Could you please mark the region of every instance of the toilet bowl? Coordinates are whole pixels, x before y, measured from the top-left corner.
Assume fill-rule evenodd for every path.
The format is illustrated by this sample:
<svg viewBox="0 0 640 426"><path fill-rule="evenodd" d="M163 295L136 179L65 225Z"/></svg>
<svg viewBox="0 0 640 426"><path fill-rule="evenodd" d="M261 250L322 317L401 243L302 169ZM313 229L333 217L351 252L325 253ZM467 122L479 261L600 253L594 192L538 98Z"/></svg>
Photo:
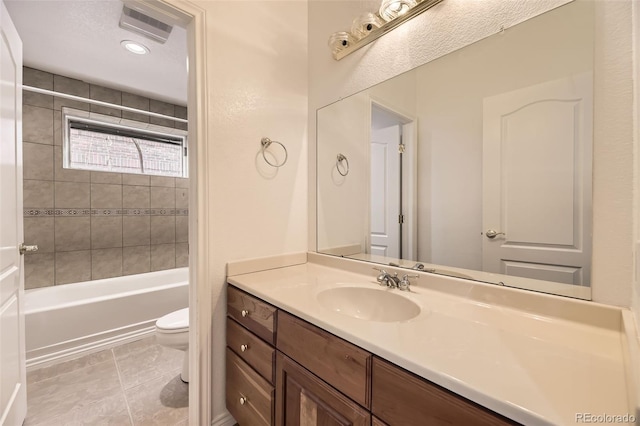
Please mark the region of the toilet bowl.
<svg viewBox="0 0 640 426"><path fill-rule="evenodd" d="M185 351L181 375L181 380L188 383L189 377L189 366L188 362L189 354L188 348L189 344L189 308L185 308L180 310L172 312L158 319L156 322L155 334L157 343L163 346Z"/></svg>

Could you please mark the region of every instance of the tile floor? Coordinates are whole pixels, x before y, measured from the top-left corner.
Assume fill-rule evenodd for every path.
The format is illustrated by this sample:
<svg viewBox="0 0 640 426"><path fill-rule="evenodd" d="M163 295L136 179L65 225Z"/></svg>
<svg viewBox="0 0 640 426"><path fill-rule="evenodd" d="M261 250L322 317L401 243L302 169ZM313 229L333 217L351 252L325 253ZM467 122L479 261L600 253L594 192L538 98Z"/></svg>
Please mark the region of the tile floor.
<svg viewBox="0 0 640 426"><path fill-rule="evenodd" d="M141 425L188 426L188 386L179 379L184 352L157 345L153 336L51 366L32 371L27 374L28 413L24 426L47 425L55 426L80 425Z"/></svg>

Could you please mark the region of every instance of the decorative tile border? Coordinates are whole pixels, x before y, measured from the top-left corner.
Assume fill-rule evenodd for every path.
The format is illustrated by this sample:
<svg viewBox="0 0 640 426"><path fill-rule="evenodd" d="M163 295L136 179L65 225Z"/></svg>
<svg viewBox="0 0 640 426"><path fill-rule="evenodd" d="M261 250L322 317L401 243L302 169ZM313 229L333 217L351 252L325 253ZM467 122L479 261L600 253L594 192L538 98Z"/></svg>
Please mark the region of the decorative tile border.
<svg viewBox="0 0 640 426"><path fill-rule="evenodd" d="M24 209L23 214L24 217L76 217L99 216L139 216L143 215L162 216L171 216L173 215L188 216L188 209Z"/></svg>

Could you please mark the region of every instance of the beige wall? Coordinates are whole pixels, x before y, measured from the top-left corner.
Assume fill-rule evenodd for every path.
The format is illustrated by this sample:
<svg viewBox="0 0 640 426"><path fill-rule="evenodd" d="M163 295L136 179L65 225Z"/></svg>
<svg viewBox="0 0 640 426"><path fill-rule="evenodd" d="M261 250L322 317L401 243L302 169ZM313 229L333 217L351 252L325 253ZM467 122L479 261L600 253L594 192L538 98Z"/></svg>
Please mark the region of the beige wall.
<svg viewBox="0 0 640 426"><path fill-rule="evenodd" d="M386 35L371 45L339 61L334 61L326 45L328 36L332 33L350 28L351 19L367 9L375 9L373 3L311 1L309 5L309 111L309 129L316 127L314 110L339 99L497 32L502 25L506 28L566 2L562 1L496 1L470 2L462 0L447 0L429 11L404 24L401 28ZM595 70L596 80L594 94L595 109L594 138L596 143L594 166L594 214L593 299L599 302L623 306L631 305L633 212L633 153L631 125L631 1L596 2L596 29ZM309 249L315 249L315 186L309 185ZM309 141L311 181L315 176L315 134L311 131Z"/></svg>
<svg viewBox="0 0 640 426"><path fill-rule="evenodd" d="M25 243L39 245L39 252L25 256L25 285L26 289L127 275L184 266L188 264L188 179L64 169L62 165L62 106L157 125L185 130L186 124L163 119L25 91L23 95L24 209L24 227ZM24 85L61 92L183 118L187 115L186 107L166 103L25 67Z"/></svg>

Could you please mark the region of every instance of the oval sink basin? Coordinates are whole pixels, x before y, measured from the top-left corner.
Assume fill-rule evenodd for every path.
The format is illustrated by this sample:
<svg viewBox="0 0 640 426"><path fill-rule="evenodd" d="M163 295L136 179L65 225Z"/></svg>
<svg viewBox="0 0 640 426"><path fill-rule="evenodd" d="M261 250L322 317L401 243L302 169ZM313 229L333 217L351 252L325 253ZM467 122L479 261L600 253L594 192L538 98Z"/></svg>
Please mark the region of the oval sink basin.
<svg viewBox="0 0 640 426"><path fill-rule="evenodd" d="M417 316L421 311L420 307L412 301L389 290L361 287L339 287L322 291L317 295L317 299L322 306L335 312L348 316L365 320L384 322L397 322L409 320Z"/></svg>

